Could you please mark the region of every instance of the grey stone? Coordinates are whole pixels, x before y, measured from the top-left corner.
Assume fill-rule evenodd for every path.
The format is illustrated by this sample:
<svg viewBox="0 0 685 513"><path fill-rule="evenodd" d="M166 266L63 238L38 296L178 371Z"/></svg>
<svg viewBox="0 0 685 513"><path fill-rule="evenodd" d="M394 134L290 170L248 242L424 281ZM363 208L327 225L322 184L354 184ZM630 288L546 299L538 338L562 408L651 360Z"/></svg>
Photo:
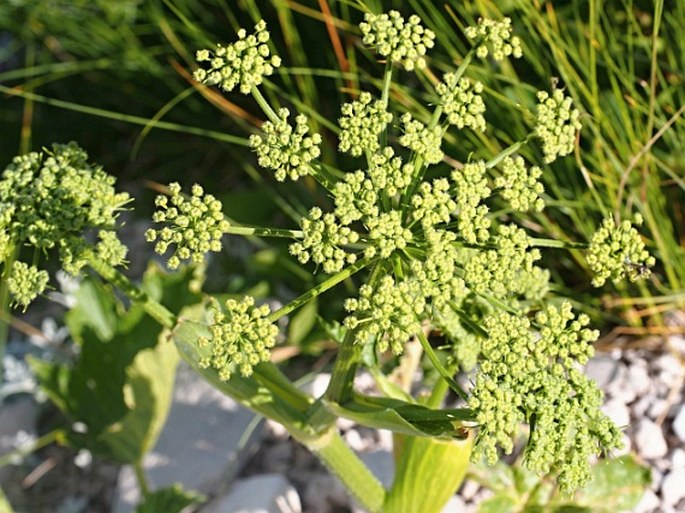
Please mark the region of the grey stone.
<svg viewBox="0 0 685 513"><path fill-rule="evenodd" d="M672 428L681 443L685 443L685 403L679 407L680 408L673 421Z"/></svg>
<svg viewBox="0 0 685 513"><path fill-rule="evenodd" d="M202 509L202 513L303 513L299 495L293 486L281 474L264 474L238 480L233 484L227 494L214 500Z"/></svg>
<svg viewBox="0 0 685 513"><path fill-rule="evenodd" d="M618 362L610 356L602 354L595 357L588 362L585 369L586 375L598 383L599 388L604 389L616 376L618 366Z"/></svg>
<svg viewBox="0 0 685 513"><path fill-rule="evenodd" d="M207 493L234 478L245 459L251 443L243 440L255 416L232 400L215 389L182 362L178 370L172 406L166 423L153 450L144 457L143 465L150 485L154 489L171 485L178 482L187 490L197 490ZM140 500L140 494L132 467L126 466L121 469L112 513L129 513Z"/></svg>
<svg viewBox="0 0 685 513"><path fill-rule="evenodd" d="M668 448L661 429L658 425L648 419L642 419L637 427L634 435L634 439L638 454L645 459L654 459L661 458L667 454Z"/></svg>
<svg viewBox="0 0 685 513"><path fill-rule="evenodd" d="M613 379L608 384L605 389L609 396L622 402L625 404L630 404L637 398L634 390L630 385L628 377L628 371L627 367L623 365L619 365L616 373Z"/></svg>
<svg viewBox="0 0 685 513"><path fill-rule="evenodd" d="M661 484L661 493L664 504L668 506L675 506L680 500L685 498L685 468L680 468L674 470L665 476Z"/></svg>
<svg viewBox="0 0 685 513"><path fill-rule="evenodd" d="M478 483L470 479L466 479L462 485L459 495L466 501L472 500L477 494L481 487Z"/></svg>
<svg viewBox="0 0 685 513"><path fill-rule="evenodd" d="M634 364L629 367L628 371L627 380L630 386L633 390L636 396L640 397L649 392L651 385L651 379L646 368L642 365Z"/></svg>
<svg viewBox="0 0 685 513"><path fill-rule="evenodd" d="M393 481L395 469L394 459L392 453L384 450L379 450L361 454L360 457L365 464L369 469L387 489L391 486Z"/></svg>

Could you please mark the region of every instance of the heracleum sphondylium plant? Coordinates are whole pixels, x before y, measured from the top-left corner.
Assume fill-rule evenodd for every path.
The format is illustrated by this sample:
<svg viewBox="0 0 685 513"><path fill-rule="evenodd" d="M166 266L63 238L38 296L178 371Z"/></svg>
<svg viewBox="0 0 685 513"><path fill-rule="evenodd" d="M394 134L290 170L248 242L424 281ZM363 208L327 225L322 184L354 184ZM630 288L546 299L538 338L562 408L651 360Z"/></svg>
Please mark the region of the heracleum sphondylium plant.
<svg viewBox="0 0 685 513"><path fill-rule="evenodd" d="M127 202L74 145L18 158L6 170L0 183L0 255L4 282L14 301L25 306L46 288L47 273L21 260L31 246L40 252L56 247L66 268L74 273L86 264L117 285L164 326L173 329L179 350L214 384L258 412L284 424L294 436L314 451L370 511L439 511L463 476L466 463L460 458L471 451L471 433L477 433L471 457L493 463L501 450L510 453L522 423L531 426L526 448L527 466L541 473L554 473L563 489L572 490L588 482L590 456L620 446L620 430L599 411L602 393L579 369L589 358L598 333L588 327L588 317L574 312L568 301L545 301L549 273L537 265L541 247L571 247L557 241L535 238L489 208L496 203L518 211L540 211L545 207L539 168L514 153L529 137L497 156L475 155L454 169L445 163L441 142L446 130L486 130L483 85L465 76L473 58L501 60L521 57L521 43L512 33L511 21L482 20L464 33L474 45L457 69L447 73L435 87L432 115L425 120L391 106L388 95L396 68L419 73L429 64L427 52L434 46L434 36L415 15L406 20L395 11L379 15L367 14L361 28L363 44L377 53L386 64L380 94L365 90L341 107L339 150L359 159L358 170L337 175L318 163L322 135L310 132L307 116L271 107L259 89L282 63L271 51L266 23L258 22L252 35L241 29L237 42L197 53L196 81L253 96L267 118L260 131L248 139L260 165L278 181L312 176L331 196L329 208L313 207L296 229L236 226L222 219L220 202L196 184L187 197L175 183L157 201L156 226L146 234L160 254L172 251L168 264L173 270L184 261L199 262L207 252L220 250L223 233L291 238L290 253L306 267L330 276L302 296L274 312L251 297L211 303L205 325L177 319L114 270L126 255L112 231L117 211ZM320 398L305 397L267 362L278 335L275 322L356 273L362 276L357 294L346 301L345 333L327 392ZM362 361L362 349L401 355L411 339L417 339L442 378L426 400L419 401L404 391L384 399L365 397L353 390L352 380ZM363 424L391 429L407 436L393 489L386 492L336 436L334 419L344 414ZM616 224L609 218L584 246L599 287L606 279L646 277L653 262L631 222ZM546 164L572 151L580 115L562 91L540 92L533 134L540 140ZM427 328L439 329L453 347L453 358L442 364L425 335ZM412 473L415 468L433 468L432 480L449 480L447 493L408 493L430 479ZM465 391L452 379L457 370L475 367L473 385ZM440 408L449 387L463 400L457 408ZM453 463L439 458L452 453L452 440L464 440ZM82 234L95 231L101 242L89 244ZM429 467L416 463L429 454L434 459Z"/></svg>

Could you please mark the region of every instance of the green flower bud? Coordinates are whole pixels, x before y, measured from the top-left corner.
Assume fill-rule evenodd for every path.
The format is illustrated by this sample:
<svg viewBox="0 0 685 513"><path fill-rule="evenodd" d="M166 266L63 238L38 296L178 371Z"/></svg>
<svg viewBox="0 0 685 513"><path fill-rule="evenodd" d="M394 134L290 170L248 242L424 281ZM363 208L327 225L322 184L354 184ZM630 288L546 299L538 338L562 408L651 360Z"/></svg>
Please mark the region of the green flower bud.
<svg viewBox="0 0 685 513"><path fill-rule="evenodd" d="M512 35L511 18L505 18L499 22L493 20L480 18L476 27L467 27L464 32L466 37L476 42L476 54L479 58L483 59L490 55L496 60L499 61L509 56L519 59L522 55L522 50L519 38Z"/></svg>
<svg viewBox="0 0 685 513"><path fill-rule="evenodd" d="M544 202L540 196L544 191L544 186L538 181L542 174L542 170L538 167L534 166L529 169L525 167L525 162L521 156L514 159L510 157L506 157L502 163L502 167L503 175L496 178L494 184L496 188L501 189L500 194L510 205L514 210L524 212L532 209L540 213L544 208Z"/></svg>
<svg viewBox="0 0 685 513"><path fill-rule="evenodd" d="M457 79L457 75L453 73L447 73L443 78L443 82L436 85L436 91L440 98L440 102L448 123L460 129L468 127L478 131L485 132L486 124L483 114L485 110L485 105L480 94L483 90L483 85L479 82L472 84L468 78Z"/></svg>
<svg viewBox="0 0 685 513"><path fill-rule="evenodd" d="M253 367L262 362L270 361L270 349L275 346L278 333L278 328L267 318L271 310L266 304L256 308L254 297L246 296L240 302L230 298L224 304L224 309L220 308L218 304L213 305L213 322L210 327L211 337L200 337L198 343L201 348L208 348L205 355L200 362L201 367L206 368L212 367L218 371L219 377L222 381L228 381L237 369L244 378L250 376L253 372Z"/></svg>
<svg viewBox="0 0 685 513"><path fill-rule="evenodd" d="M7 278L7 286L14 304L23 306L25 311L32 301L45 290L49 279L48 273L34 266L30 266L20 261L14 261Z"/></svg>
<svg viewBox="0 0 685 513"><path fill-rule="evenodd" d="M353 156L360 156L365 152L371 154L377 152L380 148L378 137L392 120L393 116L385 108L381 100L374 100L369 92L361 92L358 100L343 104L341 108L342 116L339 120L341 131L339 137L339 151L348 152Z"/></svg>
<svg viewBox="0 0 685 513"><path fill-rule="evenodd" d="M250 146L257 154L260 166L274 170L276 180L283 181L288 177L295 181L300 177L310 174L310 163L321 155L319 147L322 141L320 134L308 135L307 116L300 114L295 119L295 128L288 123L289 111L285 108L281 108L278 113L280 121L277 125L267 120L262 126L263 136L255 134L251 136L249 140Z"/></svg>
<svg viewBox="0 0 685 513"><path fill-rule="evenodd" d="M591 238L586 258L591 269L595 275L592 282L595 287L600 287L610 278L615 284L627 275L630 281L635 281L650 274L650 269L655 263L654 257L650 256L639 234L630 221L625 220L617 227L613 218L607 217ZM637 213L633 222L638 226L642 224L642 217Z"/></svg>
<svg viewBox="0 0 685 513"><path fill-rule="evenodd" d="M224 219L221 202L209 194L205 195L202 187L196 184L191 188L191 197L186 197L181 194L181 186L177 183L171 183L169 187L169 198L157 197L156 204L159 209L153 214L153 222L167 225L160 229L148 229L145 235L148 242L155 242L155 251L160 255L166 253L170 245L176 245L174 252L167 262L167 268L172 269L178 268L182 261L190 260L194 263L201 263L209 251L217 252L221 250L220 240L229 227L228 221Z"/></svg>
<svg viewBox="0 0 685 513"><path fill-rule="evenodd" d="M282 60L277 56L271 56L268 45L269 33L266 29L266 23L262 20L255 25L255 32L248 35L244 28L238 31L238 41L226 46L218 45L213 52L207 49L199 50L196 54L196 60L201 63L209 63L209 70L201 68L195 71L194 76L195 80L211 86L216 85L220 86L223 91L230 92L237 86L242 94L249 94L253 88L261 84L264 77L272 75L275 69L280 66Z"/></svg>
<svg viewBox="0 0 685 513"><path fill-rule="evenodd" d="M406 22L399 12L393 10L386 14L375 15L370 13L365 13L365 21L359 25L363 35L363 43L375 49L378 54L389 59L391 62L398 63L410 72L415 68L425 68L425 57L426 51L434 46L435 34L430 30L423 27L420 18L415 15L410 16Z"/></svg>
<svg viewBox="0 0 685 513"><path fill-rule="evenodd" d="M537 118L535 133L542 143L545 163L550 163L561 157L572 153L574 146L577 132L582 126L579 120L580 112L572 107L572 98L564 96L562 90L554 89L551 96L546 91L539 91L537 95L539 102L537 108Z"/></svg>

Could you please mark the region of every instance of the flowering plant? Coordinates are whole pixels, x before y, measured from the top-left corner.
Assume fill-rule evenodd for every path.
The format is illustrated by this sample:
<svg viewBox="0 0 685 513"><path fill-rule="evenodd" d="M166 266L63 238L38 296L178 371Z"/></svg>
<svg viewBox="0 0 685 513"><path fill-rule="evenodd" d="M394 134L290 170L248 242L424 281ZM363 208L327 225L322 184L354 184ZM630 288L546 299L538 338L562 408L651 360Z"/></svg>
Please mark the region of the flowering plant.
<svg viewBox="0 0 685 513"><path fill-rule="evenodd" d="M175 270L185 261L200 263L209 251L220 251L223 234L291 238L290 254L311 270L328 276L301 296L273 312L250 296L221 303L213 299L196 319L175 316L116 271L126 254L113 233L117 212L129 198L116 194L76 147L18 158L5 172L0 187L0 259L7 290L15 302L25 306L48 285L47 272L22 261L25 246L43 250L57 246L66 269L77 273L85 264L120 288L171 332L181 355L214 385L262 415L282 423L294 437L313 451L370 512L438 512L463 479L469 459L495 464L501 452L512 453L522 424L529 425L524 461L533 472L554 474L563 490L573 490L589 482L589 457L621 446L621 431L600 411L602 392L579 369L592 355L598 332L590 328L588 316L574 312L569 300L547 299L549 272L539 266L541 248L586 249L597 287L607 280L646 277L653 262L632 223L606 220L587 245L537 238L510 221L507 211L543 211L546 197L540 179L542 171L516 153L523 145L540 143L546 165L573 151L581 116L561 89L539 92L532 133L497 155L474 155L467 161L449 165L441 146L445 133L454 130L487 131L484 85L467 77L471 60L520 58L523 49L508 20L483 20L464 32L473 45L458 67L433 84L430 115L404 112L390 101L392 84L399 71L426 72L435 36L415 15L405 20L397 11L366 15L361 27L362 41L385 62L379 95L363 90L340 108L338 150L360 160L358 170L345 173L319 161L323 136L311 132L307 116L271 106L259 88L283 63L272 51L266 24L260 21L251 35L241 29L235 43L197 52L196 81L252 96L268 120L248 139L260 165L278 180L314 180L328 191L330 205L312 207L295 229L236 225L224 219L220 202L196 184L186 196L179 184L170 184L167 196L160 196L147 238L161 255L172 250L167 266ZM276 322L352 276L359 281L358 293L346 300L340 346L329 387L321 397L311 397L296 388L270 361L270 349L279 342ZM387 491L338 436L334 423L342 415L369 427L390 429L404 439L397 453L397 476ZM417 396L380 371L380 356L390 351L399 362L408 343L417 343L440 377L431 391L421 387ZM362 365L371 366L383 395L371 397L355 392L352 379ZM451 357L441 360L429 334L439 332ZM96 229L100 242L91 248L79 234ZM461 370L471 372L472 383L465 388L453 378ZM54 213L68 207L77 213L69 217ZM434 493L421 493L430 482Z"/></svg>

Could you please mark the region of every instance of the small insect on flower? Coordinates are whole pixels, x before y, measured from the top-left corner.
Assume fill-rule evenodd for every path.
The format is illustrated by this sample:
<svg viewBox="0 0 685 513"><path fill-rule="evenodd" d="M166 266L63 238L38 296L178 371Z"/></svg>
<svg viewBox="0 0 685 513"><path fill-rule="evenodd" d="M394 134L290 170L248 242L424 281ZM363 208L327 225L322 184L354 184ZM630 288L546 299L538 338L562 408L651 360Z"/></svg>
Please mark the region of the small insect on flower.
<svg viewBox="0 0 685 513"><path fill-rule="evenodd" d="M649 266L643 263L638 263L632 262L629 257L625 257L624 262L625 266L635 273L638 277L648 277L651 273Z"/></svg>

